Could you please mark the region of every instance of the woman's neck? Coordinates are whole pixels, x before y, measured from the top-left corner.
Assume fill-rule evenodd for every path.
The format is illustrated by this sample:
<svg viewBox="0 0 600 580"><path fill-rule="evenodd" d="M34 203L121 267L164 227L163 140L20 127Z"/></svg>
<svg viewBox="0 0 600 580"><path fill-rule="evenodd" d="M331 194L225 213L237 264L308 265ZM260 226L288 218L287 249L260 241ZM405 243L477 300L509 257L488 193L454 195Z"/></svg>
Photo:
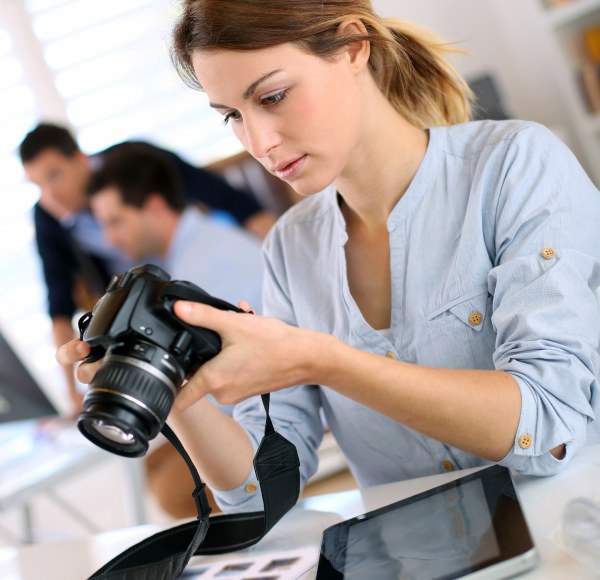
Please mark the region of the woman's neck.
<svg viewBox="0 0 600 580"><path fill-rule="evenodd" d="M394 110L384 96L379 93L380 97L374 96L372 106L366 107L367 112L360 140L347 167L336 182L337 189L344 201L344 211L346 218L363 222L363 226L376 227L385 224L389 215L412 181L426 153L428 142L428 132L413 126Z"/></svg>

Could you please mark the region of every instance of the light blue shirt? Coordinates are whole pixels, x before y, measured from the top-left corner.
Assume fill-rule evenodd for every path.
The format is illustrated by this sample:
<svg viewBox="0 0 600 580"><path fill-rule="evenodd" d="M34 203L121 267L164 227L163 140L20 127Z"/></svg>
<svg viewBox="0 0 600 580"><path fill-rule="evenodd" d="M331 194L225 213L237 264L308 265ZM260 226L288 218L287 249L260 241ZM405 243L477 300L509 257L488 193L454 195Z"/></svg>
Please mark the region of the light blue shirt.
<svg viewBox="0 0 600 580"><path fill-rule="evenodd" d="M569 150L548 130L532 122L476 122L431 130L427 152L412 182L389 217L392 300L391 330L388 337L366 323L349 290L344 246L347 240L345 223L333 188L294 205L279 221L265 243L266 265L263 312L295 325L332 334L356 348L382 355L392 352L397 359L426 366L462 369L497 369L512 374L520 389L523 405L513 448L500 463L528 474L549 475L560 471L585 440L587 424L600 415L600 314L595 292L600 283L600 195ZM451 461L457 469L484 465L487 461L423 435L326 387L299 386L272 394L271 413L276 430L296 444L300 457L303 482L317 469L316 450L322 438L321 409L360 486L368 486L443 472L442 462ZM238 405L234 415L246 428L256 446L262 435L265 417L258 397ZM253 472L237 490L215 494L226 510L258 509L261 497L243 492L245 483L256 478ZM549 450L566 442L566 459L558 461Z"/></svg>
<svg viewBox="0 0 600 580"><path fill-rule="evenodd" d="M248 301L256 312L260 312L262 303L262 289L263 267L261 243L257 238L243 230L236 224L231 224L204 214L192 205L183 211L167 253L161 265L170 275L171 279L192 282L213 296L235 305L242 299ZM233 405L221 405L213 397L209 397L210 401L225 413L231 415L233 411Z"/></svg>
<svg viewBox="0 0 600 580"><path fill-rule="evenodd" d="M261 311L263 269L261 243L258 239L236 226L224 224L204 215L196 207L187 207L182 214L176 231L164 261L164 267L173 279L185 280L194 283L213 296L237 305L240 300L246 300L256 312Z"/></svg>

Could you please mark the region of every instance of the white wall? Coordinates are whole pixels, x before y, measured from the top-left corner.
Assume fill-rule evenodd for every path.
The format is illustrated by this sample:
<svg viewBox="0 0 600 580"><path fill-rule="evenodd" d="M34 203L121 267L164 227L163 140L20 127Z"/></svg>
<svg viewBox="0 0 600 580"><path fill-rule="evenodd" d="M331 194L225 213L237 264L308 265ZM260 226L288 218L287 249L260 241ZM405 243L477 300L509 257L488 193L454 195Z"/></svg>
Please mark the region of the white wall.
<svg viewBox="0 0 600 580"><path fill-rule="evenodd" d="M553 128L578 153L579 146L572 130L567 109L560 94L557 78L552 69L552 62L548 55L548 39L543 26L542 0L418 0L373 0L374 9L382 16L403 18L424 26L468 51L469 55L453 57L452 61L461 73L468 77L488 70L496 79L510 113L515 117L537 121Z"/></svg>

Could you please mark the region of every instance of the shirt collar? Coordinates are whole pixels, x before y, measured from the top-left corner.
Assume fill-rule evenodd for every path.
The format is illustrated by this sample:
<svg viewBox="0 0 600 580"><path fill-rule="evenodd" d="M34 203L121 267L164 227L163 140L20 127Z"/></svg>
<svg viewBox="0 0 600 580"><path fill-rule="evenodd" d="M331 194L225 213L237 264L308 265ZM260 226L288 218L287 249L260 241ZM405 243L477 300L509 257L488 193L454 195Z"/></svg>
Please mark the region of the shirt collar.
<svg viewBox="0 0 600 580"><path fill-rule="evenodd" d="M404 221L417 205L430 181L431 176L435 162L435 151L440 138L438 127L434 130L428 128L429 140L425 154L408 188L392 210L387 222L388 230L391 231ZM348 239L345 220L339 204L339 196L333 184L324 192L336 216L335 221L339 236L340 244L344 245Z"/></svg>

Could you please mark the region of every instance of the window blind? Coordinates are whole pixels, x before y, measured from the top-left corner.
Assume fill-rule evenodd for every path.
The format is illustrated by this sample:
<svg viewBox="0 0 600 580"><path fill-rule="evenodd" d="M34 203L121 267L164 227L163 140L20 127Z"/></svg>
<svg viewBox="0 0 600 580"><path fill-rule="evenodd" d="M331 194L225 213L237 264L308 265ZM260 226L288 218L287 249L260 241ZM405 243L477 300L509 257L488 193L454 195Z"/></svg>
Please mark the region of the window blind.
<svg viewBox="0 0 600 580"><path fill-rule="evenodd" d="M35 34L43 48L44 57L54 77L56 88L65 105L67 119L76 132L83 150L91 153L127 138L143 138L177 151L193 163L204 164L238 152L242 149L228 128L223 126L220 116L210 109L205 95L186 86L176 73L170 61L168 50L170 31L178 13L177 3L171 0L104 0L101 4L96 0L30 0L25 3Z"/></svg>

